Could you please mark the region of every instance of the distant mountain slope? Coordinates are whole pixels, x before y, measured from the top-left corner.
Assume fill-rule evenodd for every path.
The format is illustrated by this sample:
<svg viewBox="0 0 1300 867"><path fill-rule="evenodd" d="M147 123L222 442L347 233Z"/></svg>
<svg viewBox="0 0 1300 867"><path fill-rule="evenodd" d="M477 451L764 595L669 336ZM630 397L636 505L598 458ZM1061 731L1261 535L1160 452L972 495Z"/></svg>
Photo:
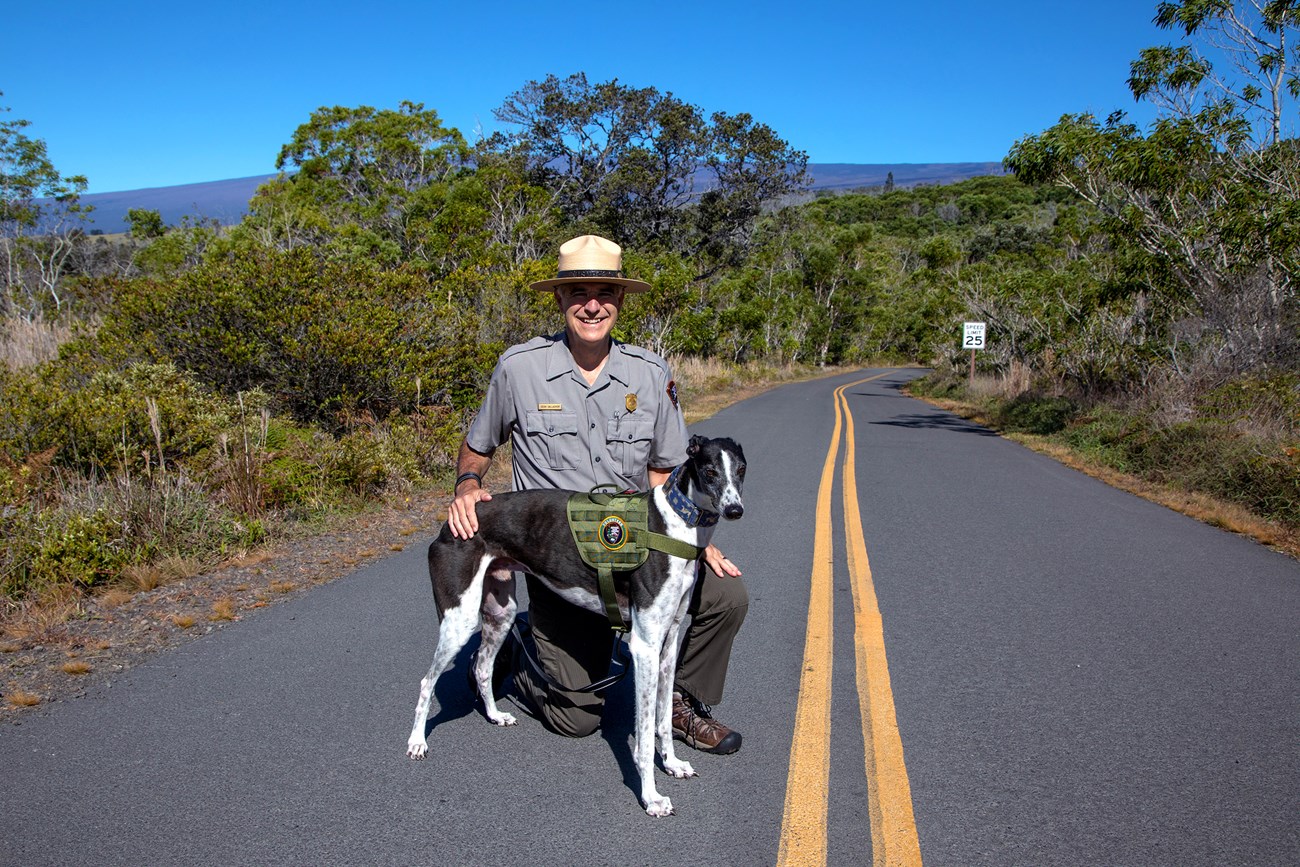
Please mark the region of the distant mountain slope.
<svg viewBox="0 0 1300 867"><path fill-rule="evenodd" d="M257 187L275 175L259 176L165 187L115 192L86 194L81 197L82 202L93 206L91 230L109 234L127 231L126 215L129 209L157 210L167 225L177 225L184 217L213 219L222 224L237 224L247 211L248 203Z"/></svg>
<svg viewBox="0 0 1300 867"><path fill-rule="evenodd" d="M1001 162L964 162L959 163L875 164L847 164L833 163L809 165L809 173L814 177L813 190L826 189L843 190L884 185L891 173L895 186L902 187L952 183L978 176L999 175L1004 173Z"/></svg>
<svg viewBox="0 0 1300 867"><path fill-rule="evenodd" d="M108 234L123 232L127 229L126 215L129 209L157 210L167 225L177 225L184 217L214 219L223 224L237 223L247 211L247 205L257 188L275 175L261 175L251 177L165 187L82 195L82 202L93 206L91 230ZM903 164L809 164L809 172L814 179L811 190L848 190L861 187L878 187L884 185L890 173L897 187L949 183L973 177L1003 174L1001 164L996 162L968 162L964 163Z"/></svg>

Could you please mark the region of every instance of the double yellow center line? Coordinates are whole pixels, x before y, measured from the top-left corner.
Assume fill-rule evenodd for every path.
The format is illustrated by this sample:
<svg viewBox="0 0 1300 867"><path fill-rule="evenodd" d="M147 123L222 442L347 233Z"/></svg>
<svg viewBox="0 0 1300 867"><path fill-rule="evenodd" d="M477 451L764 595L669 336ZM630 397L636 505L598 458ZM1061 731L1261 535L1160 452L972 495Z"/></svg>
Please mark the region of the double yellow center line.
<svg viewBox="0 0 1300 867"><path fill-rule="evenodd" d="M893 370L844 385L835 390L835 422L832 440L823 468L817 500L812 577L805 646L778 857L778 865L825 865L827 860L827 819L830 761L834 556L831 510L834 475L842 433L844 438L843 497L847 559L854 601L856 684L860 702L874 865L921 865L921 857L910 791L890 685L881 619L862 531L854 467L855 444L853 420L843 393L852 387L893 374Z"/></svg>

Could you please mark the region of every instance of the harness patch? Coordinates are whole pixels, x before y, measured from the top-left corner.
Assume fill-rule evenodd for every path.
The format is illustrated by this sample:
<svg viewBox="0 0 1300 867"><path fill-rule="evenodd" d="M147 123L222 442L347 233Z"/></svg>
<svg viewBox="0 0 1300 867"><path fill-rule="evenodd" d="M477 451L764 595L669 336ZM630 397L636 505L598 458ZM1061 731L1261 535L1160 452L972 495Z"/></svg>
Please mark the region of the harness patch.
<svg viewBox="0 0 1300 867"><path fill-rule="evenodd" d="M628 537L628 531L625 523L618 515L609 515L602 520L599 526L598 537L600 542L607 550L618 551L626 544Z"/></svg>
<svg viewBox="0 0 1300 867"><path fill-rule="evenodd" d="M618 571L633 571L646 561L649 551L637 540L647 533L649 498L648 494L616 495L594 492L589 494L573 494L568 503L569 527L578 550L586 564L598 569L603 567Z"/></svg>
<svg viewBox="0 0 1300 867"><path fill-rule="evenodd" d="M698 559L703 549L668 536L652 532L648 528L650 494L607 494L594 490L587 494L573 493L567 502L567 516L573 540L583 561L597 572L599 594L611 627L617 631L626 631L628 627L623 620L615 586L614 573L632 573L645 563L652 549L685 559Z"/></svg>

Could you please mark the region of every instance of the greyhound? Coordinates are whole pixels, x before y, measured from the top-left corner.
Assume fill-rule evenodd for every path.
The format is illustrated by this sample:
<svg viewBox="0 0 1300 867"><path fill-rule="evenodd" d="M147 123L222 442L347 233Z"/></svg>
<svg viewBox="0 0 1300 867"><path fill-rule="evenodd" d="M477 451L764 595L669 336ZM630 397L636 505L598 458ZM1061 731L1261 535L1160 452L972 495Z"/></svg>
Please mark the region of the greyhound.
<svg viewBox="0 0 1300 867"><path fill-rule="evenodd" d="M473 663L473 676L488 719L498 726L515 725L515 717L498 709L491 685L494 661L514 621L517 608L512 572L531 573L571 604L599 613L607 612L598 587L598 570L584 563L569 528L566 509L573 491L530 490L500 494L476 504L479 532L468 540L457 539L446 524L429 549L428 560L435 601L440 617L439 638L431 666L423 679L406 753L413 759L424 759L428 750L426 729L434 685L475 632L482 631L481 645ZM640 779L642 804L650 816L672 815L671 799L658 793L654 784L654 738L666 773L678 778L696 776L691 764L675 756L671 725L672 691L681 627L697 576L697 558L710 541L719 517L737 520L744 514L741 492L747 465L741 447L730 438L691 437L687 460L649 494L649 531L696 548L694 559L652 549L641 568L616 576L618 606L625 621L631 619L629 645L635 677L636 709L634 758Z"/></svg>

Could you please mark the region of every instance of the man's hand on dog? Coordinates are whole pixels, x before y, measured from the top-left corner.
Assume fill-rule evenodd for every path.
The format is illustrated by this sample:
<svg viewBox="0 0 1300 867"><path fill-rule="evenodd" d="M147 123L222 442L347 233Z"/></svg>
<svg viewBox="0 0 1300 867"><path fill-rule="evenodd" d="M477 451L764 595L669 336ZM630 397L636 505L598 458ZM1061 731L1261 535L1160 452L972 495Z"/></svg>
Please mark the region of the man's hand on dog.
<svg viewBox="0 0 1300 867"><path fill-rule="evenodd" d="M470 539L478 530L478 522L476 512L476 506L478 502L492 499L490 493L481 487L470 487L466 485L467 490L458 496L451 502L448 512L448 524L454 536L460 539Z"/></svg>

